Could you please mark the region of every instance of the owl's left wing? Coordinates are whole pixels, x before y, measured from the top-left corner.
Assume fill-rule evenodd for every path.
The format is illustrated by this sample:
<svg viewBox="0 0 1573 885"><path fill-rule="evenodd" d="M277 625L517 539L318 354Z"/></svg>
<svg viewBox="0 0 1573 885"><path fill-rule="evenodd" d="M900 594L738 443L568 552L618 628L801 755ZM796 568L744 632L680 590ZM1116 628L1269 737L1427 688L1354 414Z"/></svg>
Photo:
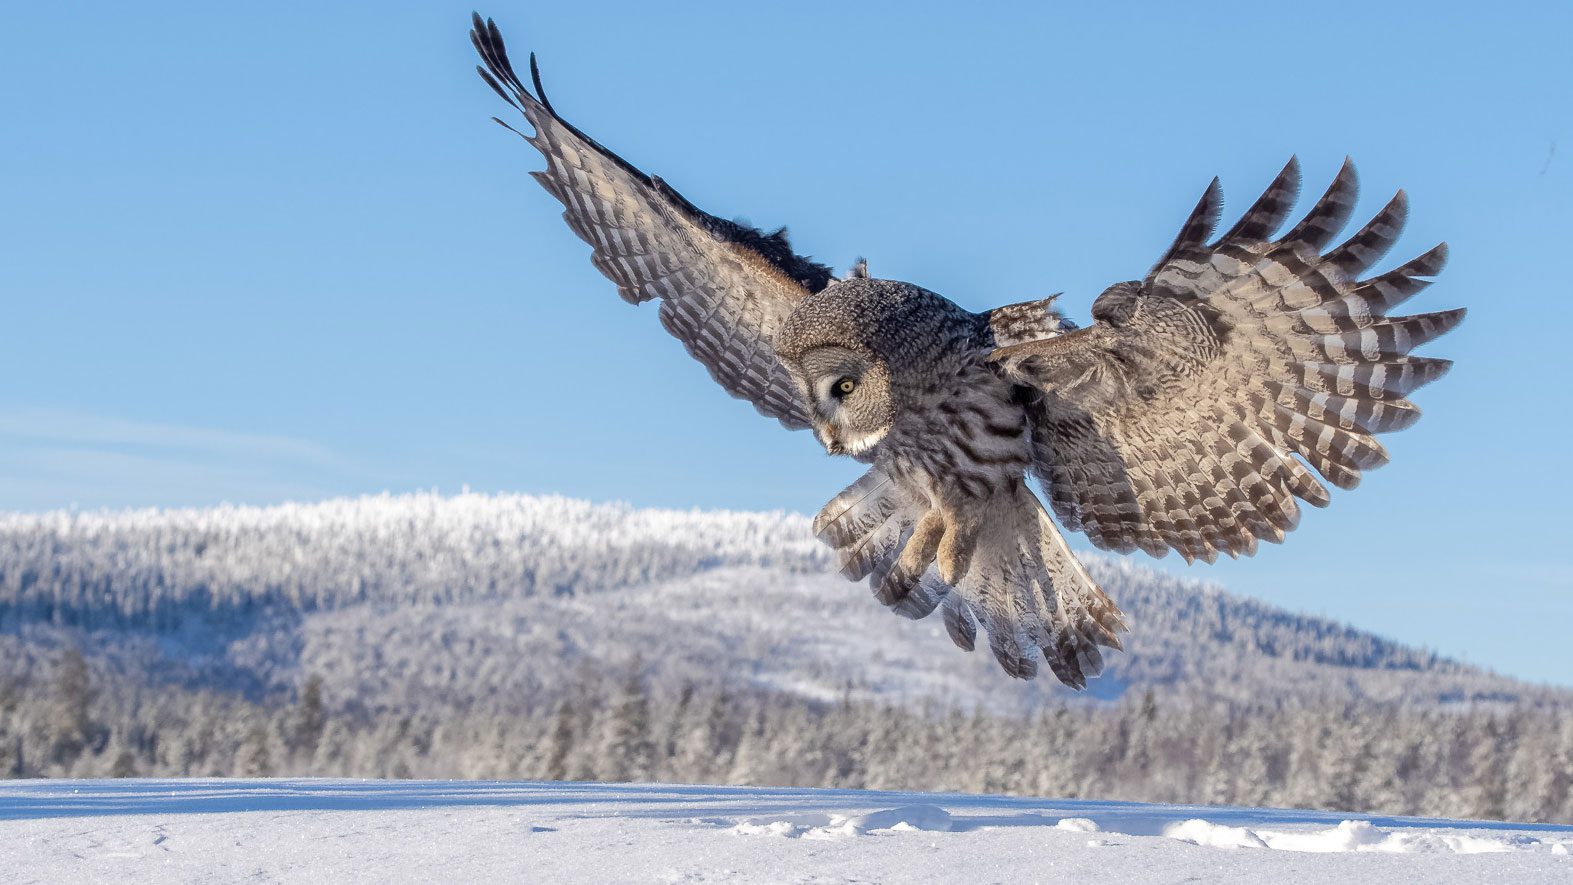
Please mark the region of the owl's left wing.
<svg viewBox="0 0 1573 885"><path fill-rule="evenodd" d="M1330 499L1307 465L1338 488L1353 488L1364 470L1385 464L1389 456L1373 434L1408 428L1420 414L1406 395L1447 371L1448 361L1411 356L1410 351L1455 327L1464 310L1389 318L1386 311L1425 288L1446 260L1445 245L1371 279L1358 278L1396 242L1408 209L1402 191L1370 222L1340 246L1322 251L1349 219L1356 193L1355 171L1347 162L1327 192L1302 221L1279 239L1271 239L1292 208L1299 184L1299 168L1293 159L1263 195L1218 241L1207 243L1221 208L1217 180L1209 187L1169 251L1145 279L1111 286L1093 305L1094 325L1068 334L1002 347L990 355L1003 374L1025 388L1035 465L1057 517L1101 547L1126 552L1139 548L1159 557L1172 547L1188 559L1254 553L1258 539L1280 542L1299 519L1296 498L1323 507Z"/></svg>
<svg viewBox="0 0 1573 885"><path fill-rule="evenodd" d="M648 176L562 119L546 98L532 54L533 93L514 72L496 24L475 15L471 39L486 65L477 71L498 94L523 113L535 131L524 139L545 155L547 168L531 175L565 207L564 217L571 229L593 248L592 263L617 285L623 300L636 304L660 297L660 321L730 394L751 401L758 410L793 430L809 426L797 388L773 350L773 337L797 300L830 284L830 269L791 252L783 230L770 234L702 212L658 177Z"/></svg>

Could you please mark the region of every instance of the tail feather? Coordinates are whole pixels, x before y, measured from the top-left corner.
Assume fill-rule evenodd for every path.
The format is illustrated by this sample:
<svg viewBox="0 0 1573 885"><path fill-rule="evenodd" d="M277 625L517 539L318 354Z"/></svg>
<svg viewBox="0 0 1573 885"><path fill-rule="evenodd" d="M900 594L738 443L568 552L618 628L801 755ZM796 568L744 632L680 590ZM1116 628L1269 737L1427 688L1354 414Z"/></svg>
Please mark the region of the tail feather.
<svg viewBox="0 0 1573 885"><path fill-rule="evenodd" d="M970 652L974 650L977 627L976 621L967 605L958 596L951 594L944 599L943 617L947 632L955 645L964 651Z"/></svg>
<svg viewBox="0 0 1573 885"><path fill-rule="evenodd" d="M927 508L926 502L920 502L882 470L874 468L845 489L823 507L813 522L813 530L817 538L837 551L840 570L849 580L858 581L878 571L874 584L877 588L917 519Z"/></svg>
<svg viewBox="0 0 1573 885"><path fill-rule="evenodd" d="M1127 629L1122 613L1074 558L1056 527L1025 485L1018 485L990 500L969 570L960 580L955 593L989 634L991 650L1009 676L1032 679L1037 670L1039 654L1062 683L1077 689L1085 688L1087 679L1098 675L1105 665L1100 647L1122 649L1119 634Z"/></svg>
<svg viewBox="0 0 1573 885"><path fill-rule="evenodd" d="M813 522L817 537L836 549L843 574L856 581L868 577L877 599L905 618L921 619L941 608L946 629L956 646L971 652L981 624L992 652L1008 675L1030 680L1044 661L1061 682L1080 690L1104 668L1100 647L1122 649L1119 634L1127 629L1122 613L1079 564L1039 502L1021 482L980 505L981 518L968 569L953 588L942 581L931 560L910 571L897 564L917 525L930 510L930 503L876 466L825 506Z"/></svg>

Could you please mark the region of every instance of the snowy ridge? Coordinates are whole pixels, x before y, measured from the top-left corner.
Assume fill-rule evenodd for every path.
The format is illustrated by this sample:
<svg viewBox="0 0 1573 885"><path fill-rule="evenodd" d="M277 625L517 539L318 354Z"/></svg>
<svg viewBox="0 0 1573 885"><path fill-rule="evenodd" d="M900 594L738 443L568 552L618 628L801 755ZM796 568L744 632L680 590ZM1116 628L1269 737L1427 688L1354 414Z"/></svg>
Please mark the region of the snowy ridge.
<svg viewBox="0 0 1573 885"><path fill-rule="evenodd" d="M62 610L90 618L104 608L132 619L180 603L212 607L268 601L312 609L363 603L440 601L454 597L522 597L647 581L725 564L750 564L822 571L831 559L809 534L807 519L797 514L643 509L547 496L416 493L260 507L0 514L0 600L19 606Z"/></svg>
<svg viewBox="0 0 1573 885"><path fill-rule="evenodd" d="M157 680L241 690L255 697L294 692L311 675L322 676L331 701L379 709L513 709L551 704L576 665L620 667L637 653L658 683L670 685L723 673L748 685L830 701L851 694L903 703L1022 711L1070 694L1049 681L1003 682L985 656L954 650L936 619L908 623L872 602L866 589L830 573L830 557L799 514L643 510L553 497L413 494L266 507L0 515L0 673L26 673L84 637L114 672L157 674ZM1425 704L1564 704L1566 693L1519 684L1334 622L1294 614L1121 560L1093 557L1088 567L1128 612L1135 632L1083 699L1108 700L1145 688L1234 702L1269 696Z"/></svg>
<svg viewBox="0 0 1573 885"><path fill-rule="evenodd" d="M0 867L52 882L137 878L221 881L307 877L324 881L522 881L648 882L1001 881L1087 880L1141 883L1191 880L1282 883L1338 881L1563 882L1573 875L1573 827L1337 814L1289 810L868 791L584 783L284 780L0 781Z"/></svg>

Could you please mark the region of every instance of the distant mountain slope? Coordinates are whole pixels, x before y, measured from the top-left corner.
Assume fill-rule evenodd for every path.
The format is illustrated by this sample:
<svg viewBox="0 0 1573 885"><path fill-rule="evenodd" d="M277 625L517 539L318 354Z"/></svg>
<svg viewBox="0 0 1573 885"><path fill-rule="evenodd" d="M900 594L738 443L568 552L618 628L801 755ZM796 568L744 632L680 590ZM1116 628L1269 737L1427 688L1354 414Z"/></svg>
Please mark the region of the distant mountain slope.
<svg viewBox="0 0 1573 885"><path fill-rule="evenodd" d="M311 674L321 675L333 703L375 709L537 709L558 697L578 667L620 667L637 656L663 682L731 680L815 697L870 696L895 702L1019 711L1070 694L1058 685L1008 681L982 653L967 655L953 648L938 621L907 622L888 613L862 588L831 574L828 554L810 535L807 518L790 514L645 510L547 497L417 494L276 507L0 516L0 668L25 671L60 645L88 637L89 651L121 672L192 684L222 684L253 695L289 694ZM1109 672L1085 696L1096 701L1150 688L1167 696L1260 703L1354 700L1416 704L1503 702L1566 704L1568 693L1509 680L1322 619L1302 616L1123 562L1094 559L1089 566L1131 616L1130 654L1114 655Z"/></svg>

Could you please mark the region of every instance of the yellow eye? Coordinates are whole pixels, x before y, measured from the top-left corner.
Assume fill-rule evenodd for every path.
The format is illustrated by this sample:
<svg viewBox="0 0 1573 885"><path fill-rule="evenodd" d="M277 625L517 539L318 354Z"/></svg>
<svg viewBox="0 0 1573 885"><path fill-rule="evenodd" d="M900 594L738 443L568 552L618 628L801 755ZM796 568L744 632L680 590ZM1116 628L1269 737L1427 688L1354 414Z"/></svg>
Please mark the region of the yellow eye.
<svg viewBox="0 0 1573 885"><path fill-rule="evenodd" d="M833 387L833 393L838 399L847 396L855 390L857 383L855 379L848 377L843 377L837 381Z"/></svg>

